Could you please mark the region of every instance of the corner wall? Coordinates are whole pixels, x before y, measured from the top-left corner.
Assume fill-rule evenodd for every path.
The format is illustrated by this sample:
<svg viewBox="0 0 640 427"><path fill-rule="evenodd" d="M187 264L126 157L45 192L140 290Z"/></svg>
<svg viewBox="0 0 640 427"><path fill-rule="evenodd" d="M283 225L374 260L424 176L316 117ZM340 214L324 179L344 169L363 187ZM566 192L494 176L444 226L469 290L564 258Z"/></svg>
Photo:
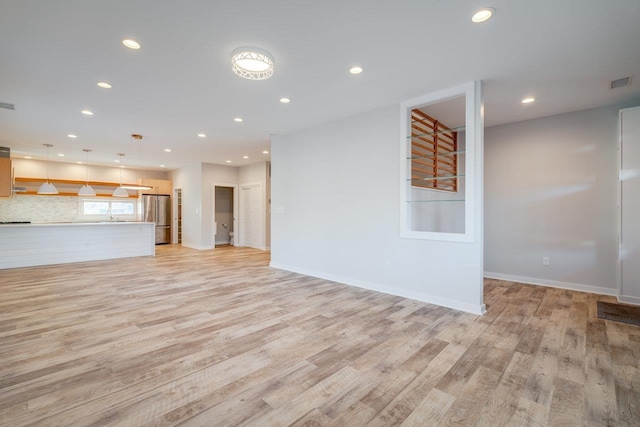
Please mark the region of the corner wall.
<svg viewBox="0 0 640 427"><path fill-rule="evenodd" d="M485 276L489 277L615 295L616 291L617 239L617 123L620 104L488 128L485 132ZM550 265L543 266L543 257L549 257Z"/></svg>
<svg viewBox="0 0 640 427"><path fill-rule="evenodd" d="M272 141L272 266L374 290L429 302L475 313L483 312L481 296L482 243L462 243L400 238L400 113L395 105L293 134L274 137Z"/></svg>

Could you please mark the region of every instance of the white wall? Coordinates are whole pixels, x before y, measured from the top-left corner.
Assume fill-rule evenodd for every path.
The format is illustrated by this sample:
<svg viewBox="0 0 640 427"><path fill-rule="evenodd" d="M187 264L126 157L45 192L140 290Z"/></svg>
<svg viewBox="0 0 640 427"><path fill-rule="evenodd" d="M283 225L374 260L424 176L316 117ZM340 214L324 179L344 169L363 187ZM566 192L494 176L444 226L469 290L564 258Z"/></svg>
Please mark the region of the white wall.
<svg viewBox="0 0 640 427"><path fill-rule="evenodd" d="M290 135L273 137L272 145L272 266L324 278L478 313L483 310L481 293L482 243L446 242L400 238L400 134L400 114L396 105Z"/></svg>
<svg viewBox="0 0 640 427"><path fill-rule="evenodd" d="M617 181L617 120L619 105L565 114L485 129L485 276L611 294L616 293L617 231L616 189ZM550 266L544 266L541 259L546 256L550 258Z"/></svg>
<svg viewBox="0 0 640 427"><path fill-rule="evenodd" d="M247 182L261 182L264 189L268 184L266 174L266 162L239 167L226 166L206 163L195 164L170 172L174 188L183 188L183 245L198 249L209 249L215 247L213 228L215 217L213 210L214 194L214 185L225 185L229 186Z"/></svg>
<svg viewBox="0 0 640 427"><path fill-rule="evenodd" d="M203 244L202 223L202 170L200 162L175 170L171 171L171 179L173 182L173 187L182 189L182 245L198 249L202 249L207 247Z"/></svg>

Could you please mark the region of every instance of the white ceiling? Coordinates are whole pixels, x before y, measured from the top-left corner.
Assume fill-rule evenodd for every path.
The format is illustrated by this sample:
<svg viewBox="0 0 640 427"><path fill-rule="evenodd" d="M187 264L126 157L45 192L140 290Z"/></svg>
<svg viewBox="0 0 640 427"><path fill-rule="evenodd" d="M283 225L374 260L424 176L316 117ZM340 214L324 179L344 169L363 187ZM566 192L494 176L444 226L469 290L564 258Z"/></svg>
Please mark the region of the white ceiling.
<svg viewBox="0 0 640 427"><path fill-rule="evenodd" d="M117 152L127 153L126 164L153 169L164 163L169 170L194 162L241 165L268 159L269 135L293 132L473 80L485 81L485 113L488 126L628 101L640 95L640 4L639 0L541 0L535 1L479 0L127 0L97 1L77 0L1 0L0 5L0 101L15 104L15 111L0 109L0 146L10 146L13 157L44 157L43 142L55 145L51 154L65 153L65 161L84 160L83 148L92 148L91 163L113 164ZM273 53L276 73L267 81L249 81L232 73L229 58L236 47L258 46ZM494 19L474 25L469 18L482 5L496 8ZM609 81L635 74L630 86L609 91ZM135 38L143 47L136 52L120 44L123 38ZM363 66L364 72L356 77L347 71L354 63ZM142 151L129 135L143 134ZM114 86L109 91L96 86L97 81L107 81ZM536 102L525 106L519 101L526 96L535 96ZM80 114L83 108L94 111L92 118ZM285 105L278 101L284 95L293 101ZM75 141L65 136L71 132L79 136ZM244 123L232 121L240 115Z"/></svg>

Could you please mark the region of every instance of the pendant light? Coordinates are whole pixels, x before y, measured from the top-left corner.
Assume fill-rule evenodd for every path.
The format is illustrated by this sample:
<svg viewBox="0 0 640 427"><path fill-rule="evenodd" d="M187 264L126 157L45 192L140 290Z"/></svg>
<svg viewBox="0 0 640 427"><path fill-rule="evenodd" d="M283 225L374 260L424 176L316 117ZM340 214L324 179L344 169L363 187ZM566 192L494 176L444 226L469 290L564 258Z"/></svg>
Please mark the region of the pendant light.
<svg viewBox="0 0 640 427"><path fill-rule="evenodd" d="M140 184L127 184L125 185L121 185L122 188L134 190L149 190L153 189L153 187L148 185ZM142 140L143 136L139 134L132 134L131 137L135 140ZM143 162L143 158L142 147L140 143L140 163L142 166ZM143 176L142 181L144 182L145 178L144 169L143 170Z"/></svg>
<svg viewBox="0 0 640 427"><path fill-rule="evenodd" d="M118 153L118 156L120 156L120 163L121 161L120 170L120 186L114 190L113 194L111 195L114 197L124 198L128 198L129 196L128 192L127 191L122 185L122 168L124 167L122 163L122 160L125 155L124 153Z"/></svg>
<svg viewBox="0 0 640 427"><path fill-rule="evenodd" d="M43 144L47 149L47 167L46 172L47 182L43 183L38 189L37 194L46 195L53 195L58 194L58 191L54 185L50 183L49 178L49 148L54 146L50 144Z"/></svg>
<svg viewBox="0 0 640 427"><path fill-rule="evenodd" d="M86 154L86 184L78 191L78 196L83 197L95 197L96 193L94 189L89 185L89 155L90 149L82 149Z"/></svg>

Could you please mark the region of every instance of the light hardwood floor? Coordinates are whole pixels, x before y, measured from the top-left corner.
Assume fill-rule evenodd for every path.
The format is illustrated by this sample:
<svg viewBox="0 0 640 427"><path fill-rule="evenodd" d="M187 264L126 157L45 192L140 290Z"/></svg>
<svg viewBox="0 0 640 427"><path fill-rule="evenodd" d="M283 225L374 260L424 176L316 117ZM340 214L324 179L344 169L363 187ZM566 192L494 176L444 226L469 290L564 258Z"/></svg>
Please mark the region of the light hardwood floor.
<svg viewBox="0 0 640 427"><path fill-rule="evenodd" d="M488 280L484 289L488 312L483 317L270 268L268 252L231 247L202 252L174 246L159 246L156 258L151 257L0 271L0 424L14 426L120 425L127 426L164 425L338 426L437 425L493 426L585 425L590 426L640 426L640 327L596 319L596 301L614 298L578 292Z"/></svg>

